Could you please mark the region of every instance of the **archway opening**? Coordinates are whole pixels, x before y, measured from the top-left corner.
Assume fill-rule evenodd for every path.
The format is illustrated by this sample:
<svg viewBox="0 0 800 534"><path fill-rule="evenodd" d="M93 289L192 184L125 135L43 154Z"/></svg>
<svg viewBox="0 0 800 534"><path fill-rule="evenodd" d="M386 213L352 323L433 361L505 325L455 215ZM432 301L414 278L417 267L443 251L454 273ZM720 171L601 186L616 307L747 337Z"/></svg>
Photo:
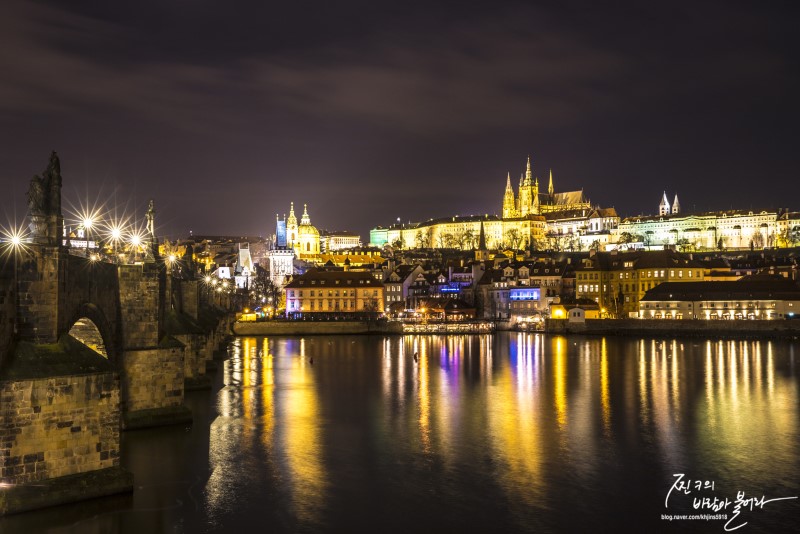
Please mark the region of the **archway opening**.
<svg viewBox="0 0 800 534"><path fill-rule="evenodd" d="M68 333L74 338L92 350L108 359L108 355L103 338L96 324L90 319L86 317L81 317L72 326Z"/></svg>

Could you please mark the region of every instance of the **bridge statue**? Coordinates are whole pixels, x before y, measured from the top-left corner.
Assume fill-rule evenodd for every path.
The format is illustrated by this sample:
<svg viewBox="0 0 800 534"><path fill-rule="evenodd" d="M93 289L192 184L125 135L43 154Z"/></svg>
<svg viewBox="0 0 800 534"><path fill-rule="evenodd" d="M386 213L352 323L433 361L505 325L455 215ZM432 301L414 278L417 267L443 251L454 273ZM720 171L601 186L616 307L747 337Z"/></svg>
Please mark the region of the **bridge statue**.
<svg viewBox="0 0 800 534"><path fill-rule="evenodd" d="M35 175L31 180L28 192L28 213L30 221L29 228L33 238L37 242L52 245L58 245L63 233L63 216L61 212L61 192L62 180L60 172L60 163L57 153L53 150L47 167L41 176Z"/></svg>

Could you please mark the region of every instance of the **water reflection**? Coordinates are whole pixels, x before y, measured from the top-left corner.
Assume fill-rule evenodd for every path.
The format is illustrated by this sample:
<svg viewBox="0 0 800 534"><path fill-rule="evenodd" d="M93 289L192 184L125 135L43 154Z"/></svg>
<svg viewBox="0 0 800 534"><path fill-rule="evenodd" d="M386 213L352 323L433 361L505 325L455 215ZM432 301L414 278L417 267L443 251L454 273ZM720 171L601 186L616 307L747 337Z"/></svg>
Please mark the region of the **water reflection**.
<svg viewBox="0 0 800 534"><path fill-rule="evenodd" d="M187 454L189 433L165 429L170 447L149 439L130 439L123 459L142 483L127 509L113 511L126 521L110 520L84 504L71 508L70 522L98 531L135 532L134 526L178 530L199 524L202 530L260 529L281 532L379 530L385 532L460 530L475 531L587 531L603 524L606 530L664 530L660 517L673 472L715 481L721 497L733 497L740 490L776 497L800 495L798 376L792 342L561 337L527 333L499 333L493 336L242 338L234 341L212 400L216 410L207 441L191 442L204 453ZM796 516L797 506L786 502L749 519L748 530L779 531ZM44 510L31 519L0 518L0 531L32 530L64 519ZM171 514L134 520L145 512L142 496L158 487L158 505ZM681 524L684 531L709 526Z"/></svg>

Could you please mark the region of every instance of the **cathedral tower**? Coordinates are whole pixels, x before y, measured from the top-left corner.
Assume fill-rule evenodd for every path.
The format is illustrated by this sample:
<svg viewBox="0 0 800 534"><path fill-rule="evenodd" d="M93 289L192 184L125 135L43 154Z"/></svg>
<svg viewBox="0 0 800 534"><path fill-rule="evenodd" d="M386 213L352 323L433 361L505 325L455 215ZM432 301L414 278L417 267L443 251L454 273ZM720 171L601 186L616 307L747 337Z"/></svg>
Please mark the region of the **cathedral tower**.
<svg viewBox="0 0 800 534"><path fill-rule="evenodd" d="M514 191L510 181L510 173L508 173L507 184L503 200L503 218L511 218L516 217L516 203Z"/></svg>
<svg viewBox="0 0 800 534"><path fill-rule="evenodd" d="M291 202L290 207L290 212L286 224L288 246L292 247L297 240L298 236L298 226L297 219L294 212L293 202Z"/></svg>
<svg viewBox="0 0 800 534"><path fill-rule="evenodd" d="M529 155L527 162L525 174L520 186L519 197L520 211L519 215L524 217L532 213L533 203L533 194L532 173L530 157Z"/></svg>
<svg viewBox="0 0 800 534"><path fill-rule="evenodd" d="M659 205L659 216L670 215L671 210L670 205L666 195L666 192L664 192L661 201Z"/></svg>
<svg viewBox="0 0 800 534"><path fill-rule="evenodd" d="M675 198L672 207L672 214L678 214L680 211L680 205L677 194L676 193Z"/></svg>

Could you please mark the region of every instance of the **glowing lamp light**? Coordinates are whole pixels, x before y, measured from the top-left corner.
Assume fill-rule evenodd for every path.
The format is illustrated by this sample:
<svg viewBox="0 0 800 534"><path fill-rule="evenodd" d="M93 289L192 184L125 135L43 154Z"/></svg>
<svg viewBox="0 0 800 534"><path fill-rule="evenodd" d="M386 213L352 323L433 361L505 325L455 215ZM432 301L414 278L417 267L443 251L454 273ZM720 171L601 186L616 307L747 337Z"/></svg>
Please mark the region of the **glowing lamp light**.
<svg viewBox="0 0 800 534"><path fill-rule="evenodd" d="M211 279L211 277L207 275L204 279L205 283L210 283Z"/></svg>
<svg viewBox="0 0 800 534"><path fill-rule="evenodd" d="M176 256L174 254L170 254L168 257L168 261L171 263L175 262L176 260Z"/></svg>
<svg viewBox="0 0 800 534"><path fill-rule="evenodd" d="M139 246L141 243L141 237L137 235L133 235L131 238L131 244L134 246Z"/></svg>
<svg viewBox="0 0 800 534"><path fill-rule="evenodd" d="M21 237L17 234L13 234L10 240L11 244L15 247L19 247L21 244Z"/></svg>
<svg viewBox="0 0 800 534"><path fill-rule="evenodd" d="M85 218L84 218L83 222L84 228L89 229L92 227L93 223L93 219L89 217Z"/></svg>
<svg viewBox="0 0 800 534"><path fill-rule="evenodd" d="M112 238L112 239L117 240L121 239L122 233L122 231L120 227L111 227L111 231L110 234Z"/></svg>

